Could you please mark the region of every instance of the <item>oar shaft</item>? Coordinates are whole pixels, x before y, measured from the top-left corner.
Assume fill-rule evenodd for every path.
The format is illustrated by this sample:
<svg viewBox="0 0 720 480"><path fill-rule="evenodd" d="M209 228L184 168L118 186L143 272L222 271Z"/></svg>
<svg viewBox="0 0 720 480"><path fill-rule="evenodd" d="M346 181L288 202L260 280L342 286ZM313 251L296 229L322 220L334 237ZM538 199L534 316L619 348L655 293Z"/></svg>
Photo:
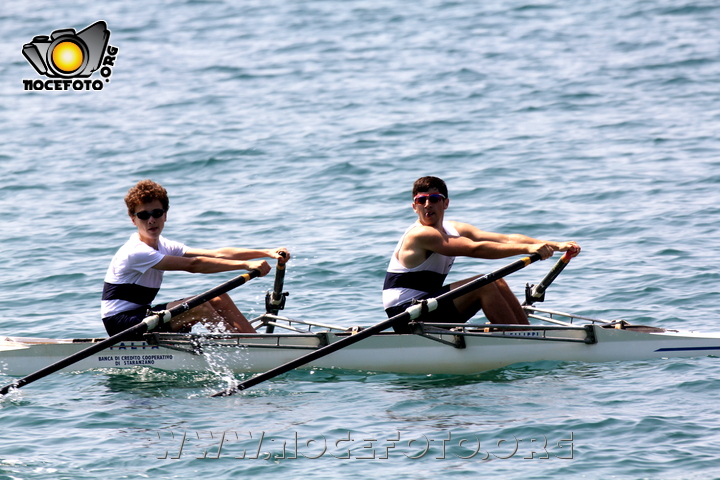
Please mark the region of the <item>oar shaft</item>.
<svg viewBox="0 0 720 480"><path fill-rule="evenodd" d="M26 385L58 371L90 356L129 337L137 334L141 334L147 331L147 323L142 322L130 328L107 339L92 345L83 350L61 360L42 369L28 375L0 389L0 395L6 395L10 390L20 388Z"/></svg>
<svg viewBox="0 0 720 480"><path fill-rule="evenodd" d="M250 272L245 273L209 290L205 292L190 298L184 303L168 310L172 314L172 318L212 299L230 291L244 284L250 280L260 276L260 270L251 270Z"/></svg>
<svg viewBox="0 0 720 480"><path fill-rule="evenodd" d="M251 279L260 275L259 270L252 270L233 279L196 296L192 297L185 302L170 309L145 318L142 322L70 356L20 379L0 389L0 395L5 395L11 390L21 387L60 370L128 338L140 335L155 328L159 325L195 307L244 284Z"/></svg>
<svg viewBox="0 0 720 480"><path fill-rule="evenodd" d="M541 259L540 254L532 254L495 271L480 277L458 288L449 291L433 299L428 299L426 306L422 304L413 305L401 313L384 321L362 330L354 334L311 352L305 355L240 383L233 388L217 393L211 396L228 396L273 378L358 342L368 337L392 327L395 322L410 320L417 318L427 311L431 311L437 308L437 301L456 298L499 279L521 269L534 262Z"/></svg>

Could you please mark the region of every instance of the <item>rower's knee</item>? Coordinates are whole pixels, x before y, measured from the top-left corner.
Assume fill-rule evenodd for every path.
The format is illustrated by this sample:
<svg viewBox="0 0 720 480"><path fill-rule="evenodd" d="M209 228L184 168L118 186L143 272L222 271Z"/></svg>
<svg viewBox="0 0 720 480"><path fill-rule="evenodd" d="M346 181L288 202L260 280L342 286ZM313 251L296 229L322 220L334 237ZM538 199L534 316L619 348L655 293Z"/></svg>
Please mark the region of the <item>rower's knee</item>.
<svg viewBox="0 0 720 480"><path fill-rule="evenodd" d="M505 282L501 279L496 281L488 284L476 290L477 294L482 298L490 298L495 296L500 295L502 288L503 290L503 285L497 282Z"/></svg>
<svg viewBox="0 0 720 480"><path fill-rule="evenodd" d="M228 294L223 294L221 295L216 297L212 299L208 302L211 306L220 306L226 303L230 298Z"/></svg>

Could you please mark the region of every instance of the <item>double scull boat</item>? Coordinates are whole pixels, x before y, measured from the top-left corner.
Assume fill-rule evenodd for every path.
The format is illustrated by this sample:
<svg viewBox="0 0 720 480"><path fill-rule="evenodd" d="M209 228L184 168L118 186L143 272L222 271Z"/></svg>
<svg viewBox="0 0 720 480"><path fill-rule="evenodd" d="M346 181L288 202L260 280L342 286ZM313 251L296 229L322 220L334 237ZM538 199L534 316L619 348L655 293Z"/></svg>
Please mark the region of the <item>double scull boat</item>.
<svg viewBox="0 0 720 480"><path fill-rule="evenodd" d="M418 374L472 374L520 363L545 361L578 362L625 361L720 354L720 333L700 333L634 325L621 320L609 321L527 306L529 317L537 322L531 325L449 324L411 323L414 329L412 334L379 333L314 361L304 367ZM264 372L361 331L361 327L348 328L298 320L267 313L251 321L259 330L263 327L273 333L237 334L209 334L147 333L141 341L122 341L67 367L63 371L148 367L176 371L217 371L237 373ZM0 337L0 372L12 376L23 376L76 353L104 339L55 339L12 337Z"/></svg>
<svg viewBox="0 0 720 480"><path fill-rule="evenodd" d="M258 331L264 328L264 333L240 334L204 334L152 333L156 326L259 275L258 270L244 274L166 311L158 312L125 331L109 338L63 339L0 337L0 373L23 377L0 389L1 395L58 371L76 371L96 369L123 369L145 367L176 371L215 371L219 373L248 374L263 372L213 396L230 395L295 368L323 368L416 374L474 374L515 364L545 361L574 362L627 361L720 354L720 333L700 333L628 324L625 320L602 320L535 307L534 303L544 301L545 290L577 252L567 251L538 285L527 287L524 307L534 324L526 325L422 323L424 313L435 309L441 299L451 299L510 274L540 259L538 254L530 255L432 299L425 300L390 319L368 327L341 327L279 316L287 293L282 292L284 262L279 261L274 290L266 295L266 313L250 321ZM387 330L397 321L408 321L412 333L397 334Z"/></svg>

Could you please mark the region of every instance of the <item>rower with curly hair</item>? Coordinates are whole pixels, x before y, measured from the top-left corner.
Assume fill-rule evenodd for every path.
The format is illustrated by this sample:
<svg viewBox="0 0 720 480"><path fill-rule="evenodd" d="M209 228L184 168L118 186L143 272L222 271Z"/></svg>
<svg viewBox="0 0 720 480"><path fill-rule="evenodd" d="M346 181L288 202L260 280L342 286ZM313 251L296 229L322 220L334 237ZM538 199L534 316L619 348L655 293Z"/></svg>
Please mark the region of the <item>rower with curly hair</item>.
<svg viewBox="0 0 720 480"><path fill-rule="evenodd" d="M152 311L164 310L180 304L183 300L151 306L160 288L164 271L182 271L208 274L236 270L258 270L264 277L270 270L270 266L266 260L255 260L265 257L287 261L291 257L284 247L265 249L253 249L230 247L209 250L188 247L184 244L167 239L162 236L169 208L169 201L166 189L151 180L143 180L130 189L125 198L129 217L137 230L115 255L106 274L102 298L102 316L105 327L109 335L115 335L139 323ZM253 333L254 329L226 293L208 302L178 316L159 328L160 331L189 331L194 324L201 322L228 332Z"/></svg>

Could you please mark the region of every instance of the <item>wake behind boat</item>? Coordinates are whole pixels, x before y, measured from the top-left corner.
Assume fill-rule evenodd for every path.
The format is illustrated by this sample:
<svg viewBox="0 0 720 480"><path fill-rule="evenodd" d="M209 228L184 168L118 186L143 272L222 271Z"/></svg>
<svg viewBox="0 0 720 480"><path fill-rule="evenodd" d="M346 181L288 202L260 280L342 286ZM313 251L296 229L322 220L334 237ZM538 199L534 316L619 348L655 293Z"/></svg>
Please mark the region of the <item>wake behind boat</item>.
<svg viewBox="0 0 720 480"><path fill-rule="evenodd" d="M607 321L533 307L526 307L535 324L529 326L476 324L432 324L413 322L413 334L380 333L314 361L304 368L335 368L353 370L418 374L474 374L519 363L546 361L581 362L627 361L660 358L702 356L720 353L720 333L700 333L634 325L621 320ZM359 327L349 329L266 314L252 320L254 326L275 326L274 333L238 334L199 334L147 333L144 341L123 341L67 367L63 371L147 367L176 371L229 371L237 374L263 372L296 359L307 353L362 331ZM0 368L5 375L23 376L78 352L104 339L56 339L0 337Z"/></svg>

